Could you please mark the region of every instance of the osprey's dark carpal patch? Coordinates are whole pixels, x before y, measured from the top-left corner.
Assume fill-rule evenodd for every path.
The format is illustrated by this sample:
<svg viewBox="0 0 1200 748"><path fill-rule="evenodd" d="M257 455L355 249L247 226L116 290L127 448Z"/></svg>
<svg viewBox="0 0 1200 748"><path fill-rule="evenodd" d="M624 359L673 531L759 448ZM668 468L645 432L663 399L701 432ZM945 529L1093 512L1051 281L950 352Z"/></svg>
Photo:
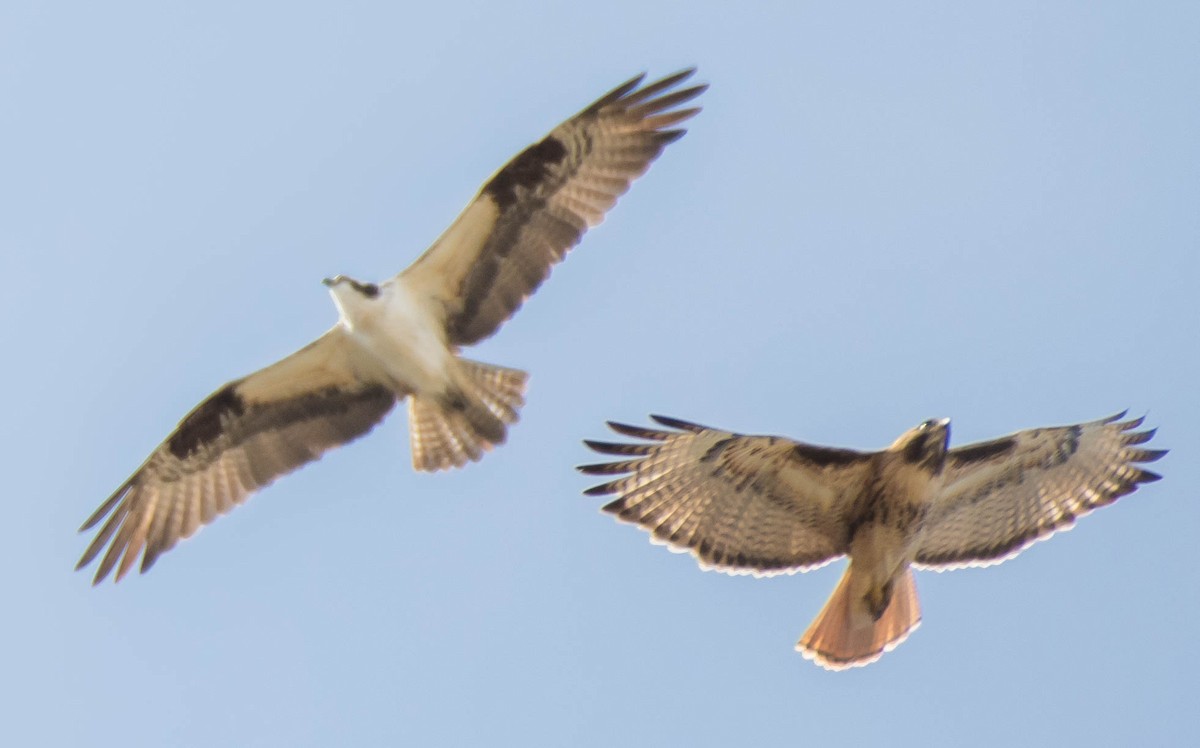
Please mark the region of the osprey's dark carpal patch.
<svg viewBox="0 0 1200 748"><path fill-rule="evenodd" d="M245 403L236 390L236 383L230 383L219 390L196 407L179 425L167 444L170 451L175 457L183 459L195 452L198 448L215 440L222 432L222 418L239 417L245 412Z"/></svg>
<svg viewBox="0 0 1200 748"><path fill-rule="evenodd" d="M540 142L527 148L494 176L486 185L483 192L493 198L501 211L508 210L517 200L517 187L532 191L547 176L551 167L561 162L567 156L567 150L563 143L553 136L547 136Z"/></svg>

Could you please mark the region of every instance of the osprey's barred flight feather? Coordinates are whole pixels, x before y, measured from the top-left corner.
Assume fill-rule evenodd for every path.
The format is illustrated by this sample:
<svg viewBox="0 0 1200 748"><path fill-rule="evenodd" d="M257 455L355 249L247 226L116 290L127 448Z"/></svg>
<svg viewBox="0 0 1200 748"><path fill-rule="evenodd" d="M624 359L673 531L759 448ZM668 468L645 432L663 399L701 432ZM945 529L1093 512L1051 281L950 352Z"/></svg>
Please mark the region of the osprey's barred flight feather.
<svg viewBox="0 0 1200 748"><path fill-rule="evenodd" d="M693 554L702 566L734 574L769 575L809 570L846 555L850 562L834 593L796 647L804 656L831 670L866 665L901 643L921 620L912 567L940 570L999 563L1033 543L1072 526L1076 519L1135 490L1139 484L1160 479L1140 464L1158 460L1166 451L1141 448L1155 431L1136 431L1143 419L1122 420L1123 414L1081 425L1024 430L996 440L949 449L949 419L927 421L903 435L884 451L868 452L814 446L775 436L747 436L653 415L667 430L608 423L616 432L642 441L631 443L584 442L595 451L621 457L618 461L579 467L583 473L615 477L585 492L590 495L617 495L603 510L652 533L654 540Z"/></svg>
<svg viewBox="0 0 1200 748"><path fill-rule="evenodd" d="M644 86L639 75L608 93L501 167L439 239L405 271L378 285L340 276L326 281L340 314L339 322L315 342L273 365L222 387L188 414L136 472L86 521L80 531L101 527L76 567L81 569L103 553L94 581L98 583L115 569L117 581L140 559L143 573L165 551L276 478L371 430L398 401L408 398L414 468L431 471L465 465L504 440L524 400L525 372L460 359L458 349L491 336L541 284L552 268L611 207L667 146L686 132L677 126L700 110L680 107L706 90L704 84L677 89L695 70L686 70Z"/></svg>

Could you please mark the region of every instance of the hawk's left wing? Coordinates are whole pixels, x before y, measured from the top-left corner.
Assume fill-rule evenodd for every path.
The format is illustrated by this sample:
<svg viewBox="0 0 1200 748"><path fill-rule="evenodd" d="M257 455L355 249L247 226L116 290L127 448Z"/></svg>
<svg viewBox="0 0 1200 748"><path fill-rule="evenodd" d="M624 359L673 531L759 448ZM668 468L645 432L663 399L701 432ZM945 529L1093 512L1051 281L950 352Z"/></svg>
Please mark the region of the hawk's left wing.
<svg viewBox="0 0 1200 748"><path fill-rule="evenodd" d="M1166 451L1139 448L1153 436L1155 430L1135 431L1143 418L1121 422L1124 413L1103 420L1072 426L1026 430L999 439L952 449L947 455L943 487L930 509L916 547L915 564L936 570L992 565L1012 557L1033 543L1072 526L1076 519L1135 490L1140 483L1158 480L1160 476L1138 466L1159 459Z"/></svg>
<svg viewBox="0 0 1200 748"><path fill-rule="evenodd" d="M697 113L699 108L675 108L701 94L708 86L698 85L667 93L670 89L691 76L695 69L680 72L640 88L641 75L614 89L510 161L489 180L467 208L425 254L399 276L408 285L442 304L449 343L467 346L491 335L513 314L590 227L599 224L616 201L670 143L682 136L685 130L674 127Z"/></svg>
<svg viewBox="0 0 1200 748"><path fill-rule="evenodd" d="M615 494L619 497L602 509L651 532L655 539L679 551L689 551L705 566L733 574L771 575L813 569L847 553L849 538L844 512L862 489L871 471L872 454L808 445L780 437L740 435L656 415L651 418L673 430L668 431L608 423L618 433L645 440L641 443L584 442L596 452L627 457L620 461L579 467L586 474L620 476L585 491L590 495Z"/></svg>

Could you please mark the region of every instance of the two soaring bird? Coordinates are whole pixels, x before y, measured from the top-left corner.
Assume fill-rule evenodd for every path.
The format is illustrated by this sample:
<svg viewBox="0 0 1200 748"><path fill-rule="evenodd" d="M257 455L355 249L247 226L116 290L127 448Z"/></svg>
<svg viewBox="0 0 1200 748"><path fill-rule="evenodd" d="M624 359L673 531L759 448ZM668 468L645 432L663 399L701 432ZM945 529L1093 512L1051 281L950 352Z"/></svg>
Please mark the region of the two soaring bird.
<svg viewBox="0 0 1200 748"><path fill-rule="evenodd" d="M464 359L459 350L493 335L664 149L686 132L677 126L700 110L680 107L704 92L706 85L676 88L694 72L687 70L643 86L640 75L609 92L513 159L490 178L460 216L409 268L379 285L340 276L325 280L340 315L336 325L307 347L259 371L225 385L197 406L85 523L82 530L100 527L76 568L100 558L94 584L115 571L118 581L139 561L143 573L166 551L273 480L370 431L400 401L407 399L414 468L431 471L465 465L504 440L524 401L525 372ZM1118 417L1081 425L1025 431L985 443L949 449L949 420L927 421L875 454L814 446L777 437L745 436L656 416L667 431L610 423L615 431L644 441L620 444L587 442L593 449L629 459L581 467L585 473L619 476L587 492L618 495L604 510L651 531L659 541L693 552L704 567L763 576L815 568L845 554L851 560L842 580L797 649L829 669L867 664L902 641L921 619L910 565L938 569L997 563L1158 476L1138 466L1164 454L1138 447L1154 434Z"/></svg>

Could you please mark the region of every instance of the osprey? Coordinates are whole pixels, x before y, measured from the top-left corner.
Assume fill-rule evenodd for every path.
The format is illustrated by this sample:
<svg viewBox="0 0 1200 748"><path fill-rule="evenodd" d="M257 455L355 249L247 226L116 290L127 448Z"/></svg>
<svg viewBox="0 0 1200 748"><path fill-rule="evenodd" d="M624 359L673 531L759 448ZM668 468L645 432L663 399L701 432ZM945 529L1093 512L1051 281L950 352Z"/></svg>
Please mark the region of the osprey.
<svg viewBox="0 0 1200 748"><path fill-rule="evenodd" d="M370 431L401 400L407 398L414 468L429 471L461 466L503 441L524 400L525 372L462 359L458 349L489 337L515 312L589 227L594 226L668 145L686 132L675 126L696 114L700 108L677 108L706 90L704 84L671 91L695 72L691 68L639 88L644 75L620 85L511 160L486 182L475 198L434 244L406 270L379 285L339 276L325 280L339 313L339 322L316 341L283 360L220 388L188 414L144 463L80 528L86 532L108 517L75 568L85 567L108 546L92 583L99 583L115 568L118 582L141 555L141 572L148 570L160 555L273 480Z"/></svg>
<svg viewBox="0 0 1200 748"><path fill-rule="evenodd" d="M850 562L830 599L795 647L807 658L833 670L869 664L902 642L921 620L912 567L940 570L996 564L1014 556L1034 542L1071 527L1077 518L1161 477L1138 466L1159 459L1166 451L1139 448L1154 435L1154 430L1136 431L1143 418L1121 421L1123 414L1085 424L1022 431L991 441L949 449L950 419L929 420L909 431L883 451L867 452L815 446L776 436L747 436L653 415L670 432L609 422L615 432L646 441L639 443L584 442L595 451L629 459L579 467L586 474L623 476L586 490L587 495L618 495L603 510L653 533L654 540L693 554L703 567L734 574L770 575L815 569L845 554Z"/></svg>

